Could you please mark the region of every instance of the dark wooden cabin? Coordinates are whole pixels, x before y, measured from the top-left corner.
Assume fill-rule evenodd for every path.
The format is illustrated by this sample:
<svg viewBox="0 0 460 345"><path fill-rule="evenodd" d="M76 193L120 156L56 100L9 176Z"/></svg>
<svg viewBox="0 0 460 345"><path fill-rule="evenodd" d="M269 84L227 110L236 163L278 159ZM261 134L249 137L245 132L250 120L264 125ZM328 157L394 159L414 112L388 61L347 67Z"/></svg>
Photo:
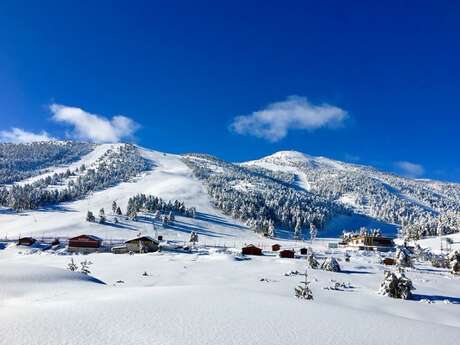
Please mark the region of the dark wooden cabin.
<svg viewBox="0 0 460 345"><path fill-rule="evenodd" d="M280 250L281 246L278 244L273 244L272 247L272 251L275 252Z"/></svg>
<svg viewBox="0 0 460 345"><path fill-rule="evenodd" d="M37 240L31 237L23 237L18 239L18 245L28 246L32 246L36 241Z"/></svg>
<svg viewBox="0 0 460 345"><path fill-rule="evenodd" d="M308 253L308 249L306 248L301 248L300 250L300 254L303 255L307 255Z"/></svg>
<svg viewBox="0 0 460 345"><path fill-rule="evenodd" d="M279 252L279 257L282 258L294 258L295 256L295 251L293 250L288 250L286 249Z"/></svg>
<svg viewBox="0 0 460 345"><path fill-rule="evenodd" d="M80 235L69 239L68 246L68 250L72 252L82 252L87 253L96 251L101 247L102 243L102 239L96 236L92 235Z"/></svg>
<svg viewBox="0 0 460 345"><path fill-rule="evenodd" d="M262 255L262 249L255 246L252 244L242 248L242 254L245 255L258 255L258 256Z"/></svg>

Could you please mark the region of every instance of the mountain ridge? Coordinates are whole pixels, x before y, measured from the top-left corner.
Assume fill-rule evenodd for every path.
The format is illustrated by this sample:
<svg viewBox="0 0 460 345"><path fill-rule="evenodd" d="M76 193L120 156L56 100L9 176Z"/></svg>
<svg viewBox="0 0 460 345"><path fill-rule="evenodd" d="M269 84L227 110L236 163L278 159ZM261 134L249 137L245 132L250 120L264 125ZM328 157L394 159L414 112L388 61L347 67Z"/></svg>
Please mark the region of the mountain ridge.
<svg viewBox="0 0 460 345"><path fill-rule="evenodd" d="M180 170L198 180L208 194L211 204L225 214L242 221L258 232L268 231L270 222L280 228L297 234L306 233L312 223L322 230L335 229L335 235L346 229L355 229L361 226L376 227L390 226L394 234L402 227L405 235L414 238L436 234L440 228L443 233L457 232L460 227L460 184L429 180L416 180L381 171L369 166L343 162L323 157L316 157L297 151L283 150L252 161L233 163L205 154L169 154L125 143L103 144L72 144L65 142L48 142L28 145L40 152L46 152L36 166L42 170L34 171L32 162L26 175L17 166L18 178L10 187L5 185L0 192L0 202L5 206L22 208L41 207L42 203L60 203L87 198L89 194L98 191L107 194L107 199L111 198L111 188L121 183L133 183L163 167L170 166L175 171L177 166L186 163ZM67 158L59 158L64 164L53 166L53 161L45 162L47 156L54 157L54 150L62 150L62 145L71 147ZM20 147L10 144L3 147L10 150L3 163ZM172 183L167 174L161 174L161 183L167 186ZM190 206L195 206L193 197L187 201ZM193 182L187 178L182 188ZM169 194L180 199L180 194ZM203 198L198 204L203 205Z"/></svg>

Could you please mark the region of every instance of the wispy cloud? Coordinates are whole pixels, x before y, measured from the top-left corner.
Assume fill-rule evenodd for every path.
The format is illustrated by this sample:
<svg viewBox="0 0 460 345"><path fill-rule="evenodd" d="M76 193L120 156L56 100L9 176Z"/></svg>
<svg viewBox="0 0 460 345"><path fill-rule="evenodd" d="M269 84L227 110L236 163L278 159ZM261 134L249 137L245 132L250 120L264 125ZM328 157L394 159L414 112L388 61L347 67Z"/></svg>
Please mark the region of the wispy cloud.
<svg viewBox="0 0 460 345"><path fill-rule="evenodd" d="M418 178L423 176L425 172L425 170L423 166L422 165L406 161L399 161L394 163L399 172L405 176L413 178Z"/></svg>
<svg viewBox="0 0 460 345"><path fill-rule="evenodd" d="M340 108L328 104L316 105L311 104L305 97L295 96L290 96L285 101L277 102L270 104L264 109L245 115L235 117L230 127L231 130L239 134L250 135L268 140L272 142L278 141L284 138L291 129L314 130L324 127L336 127L341 125L347 116L347 112Z"/></svg>
<svg viewBox="0 0 460 345"><path fill-rule="evenodd" d="M47 141L54 140L54 138L50 136L47 132L43 131L38 133L29 132L19 128L12 128L9 130L4 130L0 131L0 141L2 142L21 143L25 143L43 141Z"/></svg>
<svg viewBox="0 0 460 345"><path fill-rule="evenodd" d="M58 122L73 126L73 129L70 133L71 137L80 140L86 140L98 143L109 142L118 142L125 138L130 138L139 127L137 123L128 117L121 115L117 115L109 119L97 114L92 114L78 107L73 107L57 104L51 104L50 109L53 114L52 119Z"/></svg>

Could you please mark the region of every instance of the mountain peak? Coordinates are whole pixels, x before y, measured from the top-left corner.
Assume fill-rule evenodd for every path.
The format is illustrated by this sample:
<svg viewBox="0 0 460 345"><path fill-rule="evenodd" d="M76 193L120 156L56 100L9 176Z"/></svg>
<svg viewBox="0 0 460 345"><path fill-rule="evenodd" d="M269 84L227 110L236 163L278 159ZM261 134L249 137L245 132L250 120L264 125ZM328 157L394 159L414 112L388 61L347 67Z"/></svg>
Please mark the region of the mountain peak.
<svg viewBox="0 0 460 345"><path fill-rule="evenodd" d="M266 158L273 158L291 160L295 160L304 161L310 159L311 157L301 152L297 151L290 150L287 150L283 151L279 151L269 156L265 157Z"/></svg>

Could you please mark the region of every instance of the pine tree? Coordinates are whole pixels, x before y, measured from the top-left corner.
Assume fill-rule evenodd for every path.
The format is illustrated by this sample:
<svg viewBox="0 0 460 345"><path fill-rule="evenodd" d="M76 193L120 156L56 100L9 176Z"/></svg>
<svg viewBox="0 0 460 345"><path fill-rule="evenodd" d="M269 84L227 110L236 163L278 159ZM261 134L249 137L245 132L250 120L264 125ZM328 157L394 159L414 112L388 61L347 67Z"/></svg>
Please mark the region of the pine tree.
<svg viewBox="0 0 460 345"><path fill-rule="evenodd" d="M413 285L411 280L405 276L403 269L399 269L395 272L387 271L384 272L384 279L380 286L379 293L380 294L394 298L405 299L410 299L412 295L411 291L415 289Z"/></svg>
<svg viewBox="0 0 460 345"><path fill-rule="evenodd" d="M450 262L450 272L453 274L460 274L460 251L456 250L449 254L448 258Z"/></svg>
<svg viewBox="0 0 460 345"><path fill-rule="evenodd" d="M91 273L89 269L89 267L92 263L91 261L85 260L80 263L81 267L80 270L83 274L87 275Z"/></svg>
<svg viewBox="0 0 460 345"><path fill-rule="evenodd" d="M313 244L313 242L316 238L317 234L317 226L316 228L315 224L311 223L310 226L310 234L311 244Z"/></svg>
<svg viewBox="0 0 460 345"><path fill-rule="evenodd" d="M404 245L400 247L397 248L395 255L397 265L401 266L402 267L413 267L412 256L411 252L409 250L406 245L406 243L404 243Z"/></svg>
<svg viewBox="0 0 460 345"><path fill-rule="evenodd" d="M112 213L115 215L118 208L116 201L113 201L112 204Z"/></svg>
<svg viewBox="0 0 460 345"><path fill-rule="evenodd" d="M78 266L75 263L73 258L70 259L72 260L68 263L67 267L70 271L74 272L74 271L78 270Z"/></svg>
<svg viewBox="0 0 460 345"><path fill-rule="evenodd" d="M336 272L340 272L341 270L340 266L337 260L333 257L328 257L321 265L321 269L328 271Z"/></svg>
<svg viewBox="0 0 460 345"><path fill-rule="evenodd" d="M106 221L105 213L104 208L101 208L99 212L99 222L100 224L104 224Z"/></svg>
<svg viewBox="0 0 460 345"><path fill-rule="evenodd" d="M313 252L309 252L311 253L307 256L307 261L310 268L315 269L317 269L319 267L319 263L315 258L313 254Z"/></svg>
<svg viewBox="0 0 460 345"><path fill-rule="evenodd" d="M86 220L89 222L95 222L96 219L95 218L94 214L90 211L87 212Z"/></svg>
<svg viewBox="0 0 460 345"><path fill-rule="evenodd" d="M309 286L310 282L308 281L308 277L307 270L306 268L304 275L305 279L295 288L295 296L298 298L308 300L312 300L313 298L313 294Z"/></svg>
<svg viewBox="0 0 460 345"><path fill-rule="evenodd" d="M189 240L192 244L194 248L196 244L199 241L198 234L194 231L192 231L190 235L190 240Z"/></svg>
<svg viewBox="0 0 460 345"><path fill-rule="evenodd" d="M274 222L273 224L273 220L270 219L268 225L268 235L270 238L274 238L276 236Z"/></svg>
<svg viewBox="0 0 460 345"><path fill-rule="evenodd" d="M298 240L301 239L302 235L302 230L301 223L299 219L297 219L296 224L294 230L294 238Z"/></svg>

